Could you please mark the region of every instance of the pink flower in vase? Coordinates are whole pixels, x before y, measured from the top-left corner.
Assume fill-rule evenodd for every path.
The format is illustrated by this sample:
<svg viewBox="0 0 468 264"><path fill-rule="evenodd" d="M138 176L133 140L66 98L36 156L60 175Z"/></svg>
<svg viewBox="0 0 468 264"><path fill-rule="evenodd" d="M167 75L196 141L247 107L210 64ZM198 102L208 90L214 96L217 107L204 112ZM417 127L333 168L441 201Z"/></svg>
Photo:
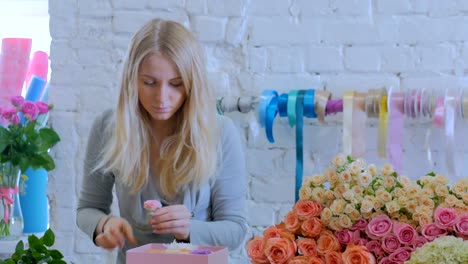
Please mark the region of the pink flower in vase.
<svg viewBox="0 0 468 264"><path fill-rule="evenodd" d="M20 122L20 117L17 115L13 115L11 119L11 121L14 125L18 125Z"/></svg>
<svg viewBox="0 0 468 264"><path fill-rule="evenodd" d="M162 205L159 200L148 200L144 202L144 209L149 210L147 211L153 212L162 207Z"/></svg>
<svg viewBox="0 0 468 264"><path fill-rule="evenodd" d="M25 118L31 121L34 121L37 117L39 113L39 112L35 104L36 103L28 102L30 101L25 101L21 109L21 111L24 114Z"/></svg>
<svg viewBox="0 0 468 264"><path fill-rule="evenodd" d="M21 108L25 100L24 99L22 96L14 96L10 98L12 105L14 105L16 107Z"/></svg>
<svg viewBox="0 0 468 264"><path fill-rule="evenodd" d="M11 107L7 107L9 108L3 109L2 114L3 118L9 121L15 114L16 116L16 109Z"/></svg>
<svg viewBox="0 0 468 264"><path fill-rule="evenodd" d="M39 114L45 114L49 112L49 105L46 103L40 101L36 101L38 102L35 102L36 107L37 107Z"/></svg>

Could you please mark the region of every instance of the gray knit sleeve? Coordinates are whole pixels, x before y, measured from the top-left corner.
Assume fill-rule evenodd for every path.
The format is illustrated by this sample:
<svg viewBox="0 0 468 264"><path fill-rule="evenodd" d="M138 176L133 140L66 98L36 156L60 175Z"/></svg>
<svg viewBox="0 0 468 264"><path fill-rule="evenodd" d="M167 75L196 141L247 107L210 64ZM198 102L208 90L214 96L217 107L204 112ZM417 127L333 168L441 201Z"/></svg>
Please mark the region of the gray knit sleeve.
<svg viewBox="0 0 468 264"><path fill-rule="evenodd" d="M211 190L211 199L212 221L208 222L196 220L191 220L190 237L191 244L202 245L225 246L232 250L238 248L244 241L248 228L246 218L246 196L247 186L245 160L241 142L238 131L231 120L222 116L222 124L223 128L222 137L222 146L221 165L216 175L215 181Z"/></svg>
<svg viewBox="0 0 468 264"><path fill-rule="evenodd" d="M104 144L105 137L103 136L105 132L105 127L111 113L110 111L106 111L94 120L89 136L84 164L82 184L78 203L76 219L78 227L92 239L94 232L99 220L104 216L110 213L110 208L113 196L112 191L114 183L114 176L111 174L103 174L99 171L92 171L100 158L100 154Z"/></svg>

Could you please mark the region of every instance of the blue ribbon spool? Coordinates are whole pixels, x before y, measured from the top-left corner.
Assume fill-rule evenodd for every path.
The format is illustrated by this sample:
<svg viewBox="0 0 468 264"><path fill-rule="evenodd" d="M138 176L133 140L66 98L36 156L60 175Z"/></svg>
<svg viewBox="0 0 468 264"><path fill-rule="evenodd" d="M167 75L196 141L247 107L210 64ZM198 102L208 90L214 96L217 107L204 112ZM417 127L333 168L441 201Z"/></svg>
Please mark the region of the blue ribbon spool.
<svg viewBox="0 0 468 264"><path fill-rule="evenodd" d="M266 116L267 108L271 101L273 97L277 97L278 95L277 91L271 90L264 90L261 95L260 97L258 109L258 116L260 125L262 128L265 127L266 121Z"/></svg>

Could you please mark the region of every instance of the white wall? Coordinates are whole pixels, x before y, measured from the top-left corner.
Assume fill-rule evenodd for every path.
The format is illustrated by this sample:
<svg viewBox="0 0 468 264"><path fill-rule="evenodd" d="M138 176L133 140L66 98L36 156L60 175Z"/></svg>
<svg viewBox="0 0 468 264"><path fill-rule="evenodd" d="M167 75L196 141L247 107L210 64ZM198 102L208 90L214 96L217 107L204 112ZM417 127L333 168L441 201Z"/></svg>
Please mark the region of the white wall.
<svg viewBox="0 0 468 264"><path fill-rule="evenodd" d="M51 223L59 238L58 246L68 258L78 263L104 263L107 254L93 246L92 242L79 231L75 224L75 212L82 171L82 161L91 121L100 112L112 106L118 93L116 87L122 60L132 32L148 19L155 17L171 19L184 23L196 33L206 48L211 81L217 88L218 95L257 95L266 88L282 91L311 88L330 90L336 98L349 89L363 90L392 86L396 89L457 87L466 84L468 41L468 1L458 0L315 0L126 0L49 0L52 72L50 99L56 105L51 121L62 137L62 142L54 149L58 168L51 173L49 191L52 202ZM295 167L294 130L288 128L284 120L275 123L275 144L267 144L263 132L256 138L248 137L248 115L229 114L237 123L244 140L250 178L249 197L249 222L256 234L268 225L279 222L293 204L294 174ZM431 169L445 173L443 141L439 131L433 132L433 163L429 166L423 150L424 138L427 126L416 125L405 128L405 173L413 177L419 176ZM326 127L310 126L305 127L305 175L321 171L333 155L341 150L341 127L339 121ZM368 151L366 158L374 162L383 163L376 156L376 127L368 129ZM235 255L231 263L247 263L247 258Z"/></svg>

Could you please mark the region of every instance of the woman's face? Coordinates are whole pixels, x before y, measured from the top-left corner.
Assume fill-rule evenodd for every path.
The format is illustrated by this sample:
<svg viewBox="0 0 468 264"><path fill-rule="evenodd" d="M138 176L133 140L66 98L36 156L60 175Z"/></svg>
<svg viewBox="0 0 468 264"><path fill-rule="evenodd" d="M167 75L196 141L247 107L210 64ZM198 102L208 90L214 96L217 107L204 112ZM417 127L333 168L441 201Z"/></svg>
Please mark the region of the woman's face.
<svg viewBox="0 0 468 264"><path fill-rule="evenodd" d="M154 124L169 121L182 106L187 96L185 92L185 88L179 72L175 64L163 54L158 53L156 54L151 54L145 59L140 67L138 75L138 90L139 100L144 109L147 111L152 118Z"/></svg>

